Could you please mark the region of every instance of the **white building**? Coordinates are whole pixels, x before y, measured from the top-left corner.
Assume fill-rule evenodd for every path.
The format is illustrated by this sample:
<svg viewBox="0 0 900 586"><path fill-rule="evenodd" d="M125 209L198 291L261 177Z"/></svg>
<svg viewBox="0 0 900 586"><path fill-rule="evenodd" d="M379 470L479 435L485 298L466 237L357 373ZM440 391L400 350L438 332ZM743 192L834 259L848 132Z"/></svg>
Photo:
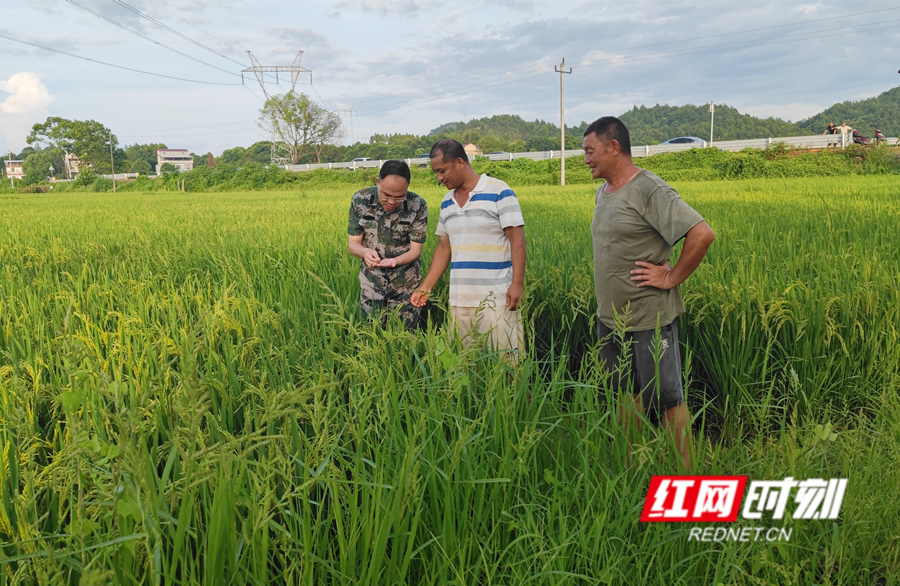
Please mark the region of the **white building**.
<svg viewBox="0 0 900 586"><path fill-rule="evenodd" d="M156 172L161 173L163 164L170 164L174 166L178 172L183 172L193 170L193 158L189 153L187 149L157 149L157 163Z"/></svg>
<svg viewBox="0 0 900 586"><path fill-rule="evenodd" d="M20 180L24 178L23 164L23 160L8 160L4 160L5 165L6 177L16 180Z"/></svg>

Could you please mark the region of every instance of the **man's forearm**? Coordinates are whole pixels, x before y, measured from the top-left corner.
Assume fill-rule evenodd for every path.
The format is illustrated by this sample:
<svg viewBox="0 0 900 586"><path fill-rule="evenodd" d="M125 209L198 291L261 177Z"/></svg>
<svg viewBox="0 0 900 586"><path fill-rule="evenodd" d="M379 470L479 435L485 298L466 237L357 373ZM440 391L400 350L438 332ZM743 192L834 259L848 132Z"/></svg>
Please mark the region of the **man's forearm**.
<svg viewBox="0 0 900 586"><path fill-rule="evenodd" d="M685 241L679 258L669 275L670 281L676 286L684 282L696 269L700 265L715 237L714 233L706 222L702 222L692 228L685 237Z"/></svg>
<svg viewBox="0 0 900 586"><path fill-rule="evenodd" d="M421 283L420 288L430 291L441 277L446 271L450 263L451 257L451 253L449 246L445 247L439 245L436 249L432 258L427 275Z"/></svg>
<svg viewBox="0 0 900 586"><path fill-rule="evenodd" d="M413 243L410 250L394 258L397 266L405 265L413 262L420 258L422 249L422 243Z"/></svg>
<svg viewBox="0 0 900 586"><path fill-rule="evenodd" d="M527 249L524 234L521 234L517 237L515 242L511 242L511 255L513 274L512 282L517 285L524 286L524 281L527 253Z"/></svg>
<svg viewBox="0 0 900 586"><path fill-rule="evenodd" d="M360 242L350 240L348 244L348 250L350 254L360 259L364 259L366 251L369 250Z"/></svg>

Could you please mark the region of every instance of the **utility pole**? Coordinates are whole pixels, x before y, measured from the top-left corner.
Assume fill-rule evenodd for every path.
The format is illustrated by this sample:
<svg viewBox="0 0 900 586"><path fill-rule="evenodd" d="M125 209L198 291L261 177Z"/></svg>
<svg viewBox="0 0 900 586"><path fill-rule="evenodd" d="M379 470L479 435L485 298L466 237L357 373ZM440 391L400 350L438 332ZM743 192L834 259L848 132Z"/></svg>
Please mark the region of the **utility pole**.
<svg viewBox="0 0 900 586"><path fill-rule="evenodd" d="M12 176L11 169L11 151L9 151L8 156L8 160L9 162L7 166L7 172L9 176L11 183L11 187L14 188L14 180Z"/></svg>
<svg viewBox="0 0 900 586"><path fill-rule="evenodd" d="M709 105L709 111L711 115L711 119L710 140L710 145L712 145L713 141L713 137L714 115L714 103L711 101Z"/></svg>
<svg viewBox="0 0 900 586"><path fill-rule="evenodd" d="M572 68L570 67L566 72L564 67L565 59L563 57L560 66L554 68L555 71L560 73L560 108L561 130L561 185L565 186L565 134L564 111L564 74L572 74Z"/></svg>
<svg viewBox="0 0 900 586"><path fill-rule="evenodd" d="M111 160L111 164L113 187L113 191L115 195L116 192L116 183L114 163L113 150L113 144L112 139L111 132L109 132L109 139Z"/></svg>

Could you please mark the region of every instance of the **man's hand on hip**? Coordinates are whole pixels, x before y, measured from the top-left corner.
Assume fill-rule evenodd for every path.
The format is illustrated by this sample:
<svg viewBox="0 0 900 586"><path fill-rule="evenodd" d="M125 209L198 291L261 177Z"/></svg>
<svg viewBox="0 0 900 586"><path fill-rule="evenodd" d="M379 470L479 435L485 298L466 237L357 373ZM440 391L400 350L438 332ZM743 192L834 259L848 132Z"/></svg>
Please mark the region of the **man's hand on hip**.
<svg viewBox="0 0 900 586"><path fill-rule="evenodd" d="M651 263L637 260L634 264L641 268L634 269L630 271L632 281L636 282L636 287L654 287L659 289L668 290L678 286L670 279L671 269L668 261L660 265L655 265Z"/></svg>

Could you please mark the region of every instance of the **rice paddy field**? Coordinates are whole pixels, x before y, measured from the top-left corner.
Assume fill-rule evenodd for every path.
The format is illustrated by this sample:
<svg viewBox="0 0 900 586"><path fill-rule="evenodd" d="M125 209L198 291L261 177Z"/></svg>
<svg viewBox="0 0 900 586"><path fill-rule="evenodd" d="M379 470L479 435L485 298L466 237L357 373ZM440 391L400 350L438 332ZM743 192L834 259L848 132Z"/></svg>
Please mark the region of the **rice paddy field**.
<svg viewBox="0 0 900 586"><path fill-rule="evenodd" d="M679 473L668 436L650 424L629 448L616 421L616 400L596 360L590 226L596 185L517 187L526 222L528 253L525 306L528 350L517 368L475 345L464 348L444 330L446 276L436 294L427 330L415 333L362 320L358 310L358 262L346 252L346 220L352 189L224 193L0 195L0 584L224 584L233 585L504 584L899 584L900 568L900 187L895 176L675 183L685 199L705 216L718 235L705 261L682 288L688 310L681 323L688 401L693 417L694 473L767 479L848 478L838 520L738 520L737 527L791 528L791 540L734 542L689 541L687 523L639 523L651 475ZM430 202L432 231L442 191L411 186ZM423 258L429 259L437 239L431 235Z"/></svg>

